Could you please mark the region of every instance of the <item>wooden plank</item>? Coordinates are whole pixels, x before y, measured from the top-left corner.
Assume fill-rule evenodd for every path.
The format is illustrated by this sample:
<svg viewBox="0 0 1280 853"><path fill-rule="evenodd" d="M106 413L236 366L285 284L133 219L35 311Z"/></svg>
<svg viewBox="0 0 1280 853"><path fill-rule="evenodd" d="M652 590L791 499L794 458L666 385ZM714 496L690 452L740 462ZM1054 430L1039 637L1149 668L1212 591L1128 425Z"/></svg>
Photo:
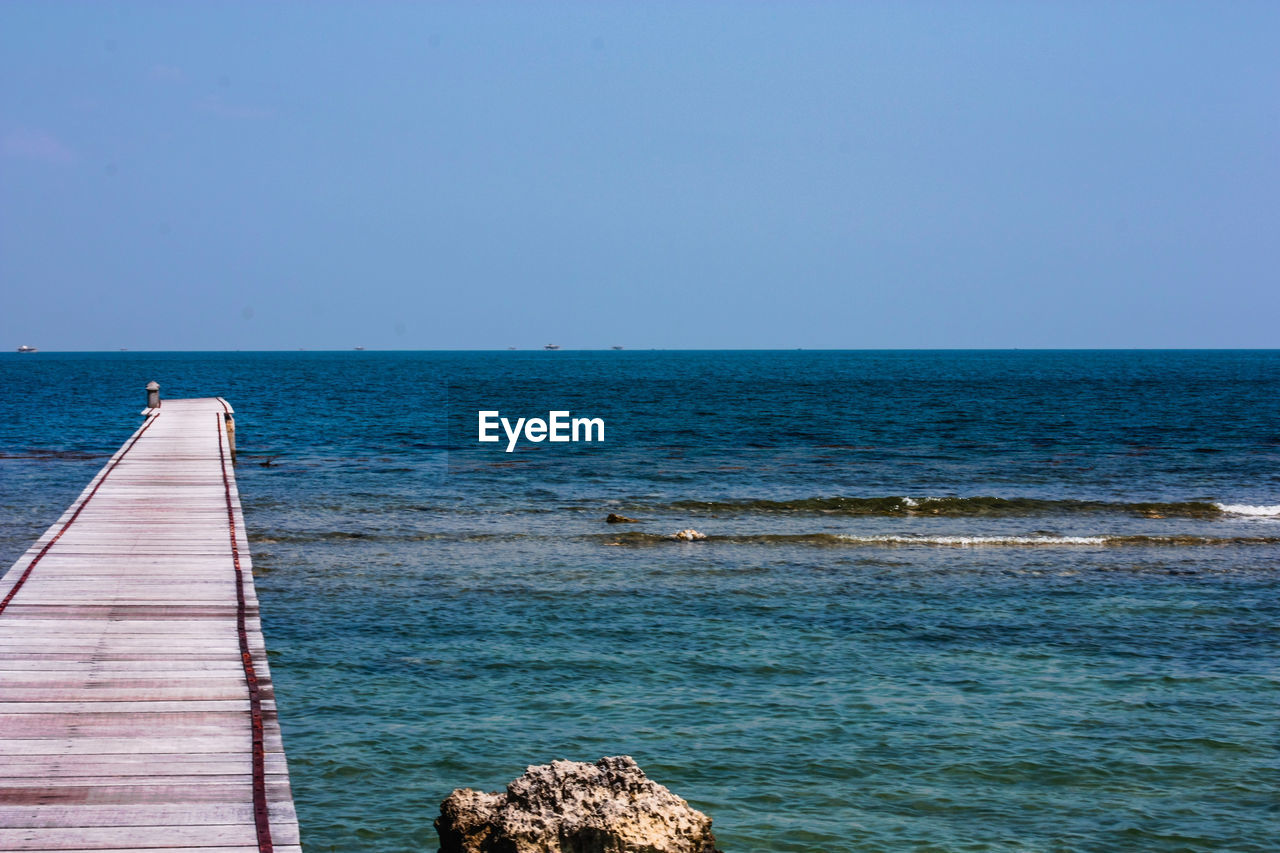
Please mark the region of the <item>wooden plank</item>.
<svg viewBox="0 0 1280 853"><path fill-rule="evenodd" d="M223 400L167 400L91 481L67 510L0 580L0 672L0 850L118 851L252 853L259 850L256 819L251 702L240 652L238 590L244 597L243 623L258 684L264 745L258 801L266 806L275 851L302 853L254 587L249 543L222 434Z"/></svg>
<svg viewBox="0 0 1280 853"><path fill-rule="evenodd" d="M170 711L231 710L250 711L247 697L238 697L233 700L200 700L186 701L164 700L125 701L117 700L74 701L44 701L0 702L0 712L8 714L53 712L66 714L81 713L153 713ZM262 704L264 712L275 709L274 702L265 699Z"/></svg>
<svg viewBox="0 0 1280 853"><path fill-rule="evenodd" d="M65 757L59 756L33 756L11 769L8 784L22 787L61 777L108 777L118 780L122 777L133 776L154 779L169 776L211 775L232 776L249 776L252 771L251 757L246 753L226 754L153 753L144 755L134 754ZM265 760L265 771L268 776L288 775L284 753L267 753Z"/></svg>
<svg viewBox="0 0 1280 853"><path fill-rule="evenodd" d="M237 845L256 845L257 837L253 822L218 825L117 826L57 827L8 829L0 828L0 849L17 851L64 850L71 846L93 850L115 849L144 840L151 846L169 846L178 847L195 844L226 846ZM298 842L295 822L293 832L282 832L282 843Z"/></svg>
<svg viewBox="0 0 1280 853"><path fill-rule="evenodd" d="M181 752L189 754L206 753L224 753L237 754L247 749L250 737L247 727L239 733L226 732L193 736L155 737L142 726L138 727L143 730L127 737L90 737L0 738L0 756L53 755L84 755ZM267 751L282 752L279 734L267 733L264 738Z"/></svg>
<svg viewBox="0 0 1280 853"><path fill-rule="evenodd" d="M32 672L50 675L60 671L77 673L86 672L123 674L142 672L146 673L179 672L191 675L202 672L243 674L240 664L221 660L164 659L149 661L99 661L78 659L64 660L31 659L11 657L0 657L0 671L16 678L18 673Z"/></svg>
<svg viewBox="0 0 1280 853"><path fill-rule="evenodd" d="M88 688L64 687L8 688L0 685L0 703L17 702L64 701L72 702L88 698L87 693L98 701L133 702L145 701L214 700L229 700L241 698L247 694L247 688L242 684L234 687L219 686L215 688L200 686L115 688L111 687L94 687ZM269 687L261 690L269 697L273 694Z"/></svg>
<svg viewBox="0 0 1280 853"><path fill-rule="evenodd" d="M246 794L252 787L250 774L231 776L167 776L161 780L131 781L127 778L109 777L84 777L43 780L38 784L21 786L0 783L0 802L9 805L65 803L70 804L101 804L124 805L155 803L190 803L213 802L242 803L246 801ZM268 776L266 780L268 802L292 801L286 776Z"/></svg>
<svg viewBox="0 0 1280 853"><path fill-rule="evenodd" d="M260 848L255 845L251 846L189 847L139 847L135 846L104 848L70 848L62 847L56 848L59 853L259 853ZM297 845L274 845L273 850L277 853L301 853L301 847Z"/></svg>
<svg viewBox="0 0 1280 853"><path fill-rule="evenodd" d="M141 727L152 736L164 736L221 733L240 735L251 722L247 712L171 712L122 715L118 714L76 715L54 714L26 714L0 715L0 729L6 738L61 737L72 735L90 737L134 735Z"/></svg>
<svg viewBox="0 0 1280 853"><path fill-rule="evenodd" d="M12 828L54 827L164 826L178 823L189 826L239 824L251 824L253 820L252 806L240 803L203 803L189 804L88 805L76 806L56 805L0 806L0 826ZM296 820L293 803L277 803L270 806L269 811L275 819Z"/></svg>
<svg viewBox="0 0 1280 853"><path fill-rule="evenodd" d="M207 774L193 773L174 773L154 778L123 778L115 774L100 776L53 775L47 779L33 780L29 777L0 777L0 801L14 805L58 802L75 803L105 802L123 805L131 804L135 796L149 802L244 802L233 795L238 791L253 787L252 771L240 773ZM264 777L269 788L275 792L273 801L282 799L281 793L287 780L287 774L268 774Z"/></svg>

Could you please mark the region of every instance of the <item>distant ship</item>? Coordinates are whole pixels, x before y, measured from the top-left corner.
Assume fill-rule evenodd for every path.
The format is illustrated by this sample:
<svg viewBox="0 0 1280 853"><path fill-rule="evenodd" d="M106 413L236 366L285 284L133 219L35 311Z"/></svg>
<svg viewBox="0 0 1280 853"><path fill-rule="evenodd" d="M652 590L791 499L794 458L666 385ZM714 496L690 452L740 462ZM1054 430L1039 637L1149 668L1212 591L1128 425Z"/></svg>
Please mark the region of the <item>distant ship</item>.
<svg viewBox="0 0 1280 853"><path fill-rule="evenodd" d="M22 345L17 348L17 353L33 353L38 352L38 348L25 345Z"/></svg>
<svg viewBox="0 0 1280 853"><path fill-rule="evenodd" d="M357 346L353 348L356 351L364 351L365 347L361 346Z"/></svg>
<svg viewBox="0 0 1280 853"><path fill-rule="evenodd" d="M623 350L624 348L625 347L619 345L615 345L611 347L611 349L616 350Z"/></svg>
<svg viewBox="0 0 1280 853"><path fill-rule="evenodd" d="M559 350L561 345L556 344L548 344L543 346L545 350Z"/></svg>

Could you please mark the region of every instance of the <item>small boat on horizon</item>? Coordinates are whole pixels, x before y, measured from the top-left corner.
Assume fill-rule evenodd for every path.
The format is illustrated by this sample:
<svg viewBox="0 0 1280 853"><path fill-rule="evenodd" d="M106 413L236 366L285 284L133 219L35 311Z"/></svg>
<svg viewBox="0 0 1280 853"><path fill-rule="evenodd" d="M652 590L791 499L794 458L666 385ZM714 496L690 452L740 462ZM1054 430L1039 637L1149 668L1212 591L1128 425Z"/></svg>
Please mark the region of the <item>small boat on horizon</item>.
<svg viewBox="0 0 1280 853"><path fill-rule="evenodd" d="M558 350L561 348L559 344L547 344L543 346L545 350Z"/></svg>
<svg viewBox="0 0 1280 853"><path fill-rule="evenodd" d="M610 349L617 350L623 350L624 348L623 346L619 345L613 345Z"/></svg>
<svg viewBox="0 0 1280 853"><path fill-rule="evenodd" d="M38 348L25 345L20 345L17 349L17 353L34 353L38 352Z"/></svg>

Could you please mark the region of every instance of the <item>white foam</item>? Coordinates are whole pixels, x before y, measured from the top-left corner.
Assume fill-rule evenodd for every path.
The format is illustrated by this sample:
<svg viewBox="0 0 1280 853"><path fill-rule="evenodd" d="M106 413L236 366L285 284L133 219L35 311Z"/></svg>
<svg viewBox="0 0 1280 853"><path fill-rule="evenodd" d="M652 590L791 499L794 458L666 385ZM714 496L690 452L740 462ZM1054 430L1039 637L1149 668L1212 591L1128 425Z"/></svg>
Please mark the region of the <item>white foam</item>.
<svg viewBox="0 0 1280 853"><path fill-rule="evenodd" d="M908 507L913 507L918 506L918 502L914 499L910 497L902 497L901 500L902 505Z"/></svg>
<svg viewBox="0 0 1280 853"><path fill-rule="evenodd" d="M1272 505L1226 504L1218 503L1214 505L1222 512L1227 514L1252 517L1280 517L1280 504Z"/></svg>
<svg viewBox="0 0 1280 853"><path fill-rule="evenodd" d="M1100 536L929 536L916 537L895 535L863 536L840 535L841 539L852 542L871 544L923 545L964 547L996 545L1023 546L1097 546L1107 544L1108 537Z"/></svg>

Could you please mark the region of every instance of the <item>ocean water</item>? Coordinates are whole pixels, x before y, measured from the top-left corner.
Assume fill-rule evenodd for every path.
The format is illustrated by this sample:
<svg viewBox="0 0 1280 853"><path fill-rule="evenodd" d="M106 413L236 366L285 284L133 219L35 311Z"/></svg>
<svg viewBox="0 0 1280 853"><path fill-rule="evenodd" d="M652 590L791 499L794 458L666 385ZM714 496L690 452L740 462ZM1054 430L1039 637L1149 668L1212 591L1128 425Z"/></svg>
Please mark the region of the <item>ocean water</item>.
<svg viewBox="0 0 1280 853"><path fill-rule="evenodd" d="M7 567L51 523L137 425L146 381L158 380L166 397L224 395L237 408L239 482L305 846L310 851L434 851L437 805L456 786L498 790L530 764L630 753L649 774L709 814L725 851L1278 851L1280 843L1280 352L572 352L474 353L5 354L0 359L0 557ZM476 411L531 418L557 409L605 419L604 443L478 444ZM669 535L692 526L708 538L684 543ZM640 521L609 526L611 511Z"/></svg>

